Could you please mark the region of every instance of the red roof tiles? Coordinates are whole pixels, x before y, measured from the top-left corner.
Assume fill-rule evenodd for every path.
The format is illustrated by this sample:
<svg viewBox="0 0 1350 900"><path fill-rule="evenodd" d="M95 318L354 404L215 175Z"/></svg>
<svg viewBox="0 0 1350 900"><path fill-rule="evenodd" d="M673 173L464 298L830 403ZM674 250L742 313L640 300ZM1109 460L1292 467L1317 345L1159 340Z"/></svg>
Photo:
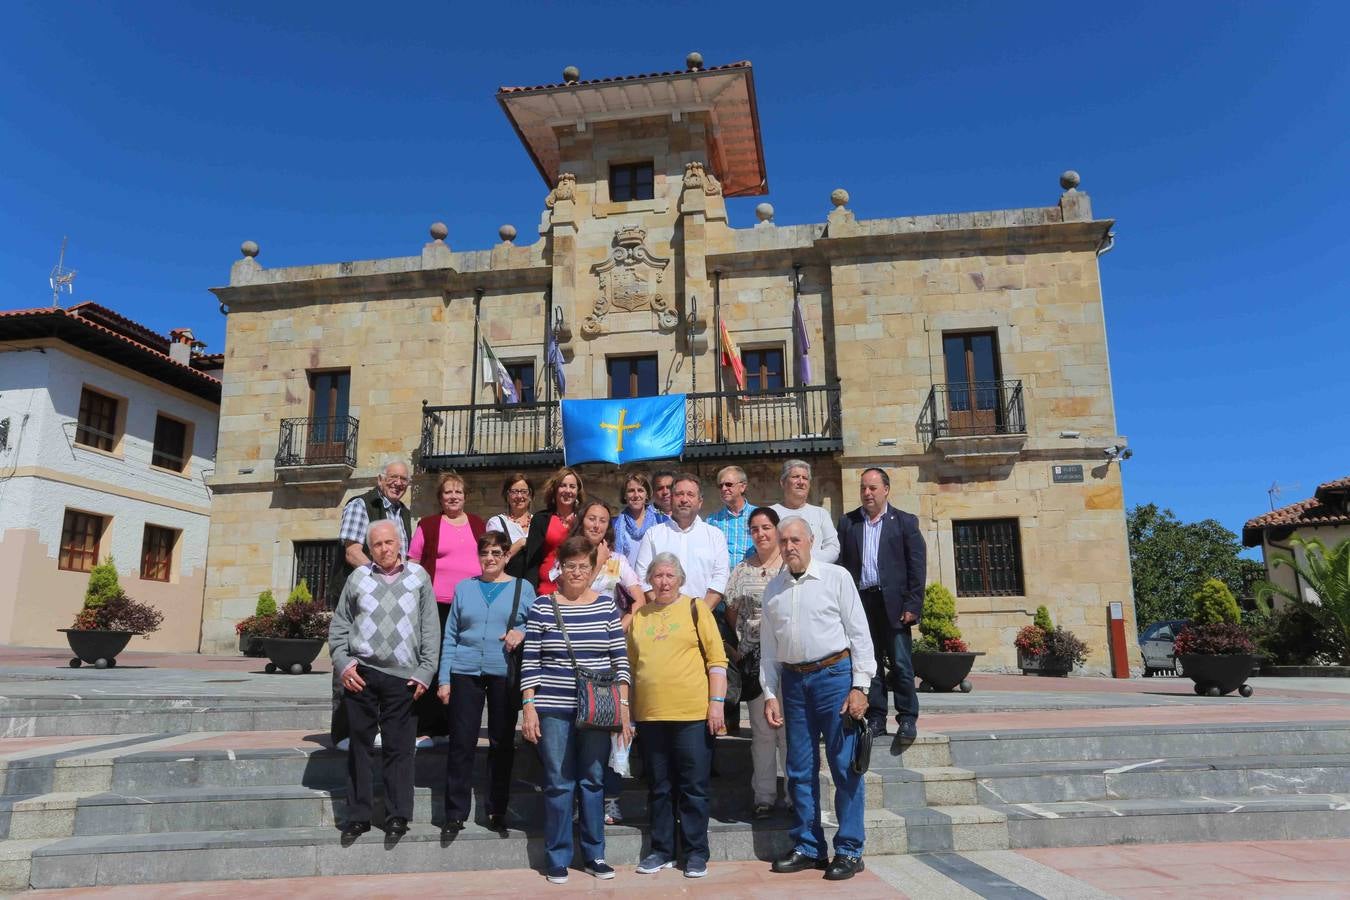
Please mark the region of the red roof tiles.
<svg viewBox="0 0 1350 900"><path fill-rule="evenodd" d="M580 80L572 83L566 82L532 86L499 86L499 93L516 93L611 83L680 75L698 71L705 72L712 72L740 68L750 68L751 62L744 60L721 65L703 67L697 70L688 69L641 74L617 76L595 79Z"/></svg>
<svg viewBox="0 0 1350 900"><path fill-rule="evenodd" d="M1313 497L1272 511L1248 520L1243 528L1243 541L1245 546L1257 546L1261 543L1267 529L1275 529L1282 533L1275 539L1280 539L1298 528L1333 525L1350 524L1350 476L1320 484Z"/></svg>

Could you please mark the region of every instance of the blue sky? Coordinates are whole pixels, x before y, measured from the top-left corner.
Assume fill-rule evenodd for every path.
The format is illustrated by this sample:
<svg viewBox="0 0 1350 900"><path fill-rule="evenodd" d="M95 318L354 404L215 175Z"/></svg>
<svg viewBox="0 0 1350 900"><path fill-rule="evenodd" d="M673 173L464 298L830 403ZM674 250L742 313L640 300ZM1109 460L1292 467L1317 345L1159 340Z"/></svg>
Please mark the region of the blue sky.
<svg viewBox="0 0 1350 900"><path fill-rule="evenodd" d="M1077 168L1099 216L1117 219L1118 245L1101 263L1119 426L1136 450L1125 471L1128 503L1158 502L1188 519L1213 516L1232 529L1268 507L1267 486L1288 485L1284 503L1308 496L1318 482L1350 474L1344 349L1350 326L1350 239L1338 214L1350 196L1350 4L1249 2L790 4L397 4L52 3L10 0L0 49L0 308L48 304L46 280L64 234L70 235L69 265L79 270L74 299L94 299L162 331L187 324L218 352L225 325L207 288L225 283L241 239L258 240L264 266L416 254L433 219L447 222L456 249L487 248L504 221L532 235L546 189L492 97L498 85L554 82L568 63L592 77L679 68L694 48L712 65L747 58L754 63L771 193L779 224L824 220L831 188L845 186L860 218L1053 204L1060 170ZM733 224L752 224L754 199L732 201Z"/></svg>

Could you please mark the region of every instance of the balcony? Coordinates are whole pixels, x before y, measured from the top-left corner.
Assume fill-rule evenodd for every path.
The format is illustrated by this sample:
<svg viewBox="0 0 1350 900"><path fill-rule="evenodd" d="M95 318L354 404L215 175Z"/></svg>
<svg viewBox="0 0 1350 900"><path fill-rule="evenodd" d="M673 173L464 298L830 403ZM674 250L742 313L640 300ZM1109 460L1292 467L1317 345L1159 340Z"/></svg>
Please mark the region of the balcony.
<svg viewBox="0 0 1350 900"><path fill-rule="evenodd" d="M966 465L990 465L1009 464L1015 460L1026 442L1027 434L1022 380L1002 380L994 381L953 383L933 386L922 409L916 428L919 444L939 451L946 459Z"/></svg>
<svg viewBox="0 0 1350 900"><path fill-rule="evenodd" d="M752 395L710 392L687 394L685 459L760 456L816 455L840 451L843 447L838 385L790 388ZM558 401L503 405L424 406L420 464L424 470L557 466L563 463L562 433Z"/></svg>
<svg viewBox="0 0 1350 900"><path fill-rule="evenodd" d="M277 478L286 483L316 486L326 486L347 479L355 467L359 420L352 417L290 418L281 420L278 446L274 466Z"/></svg>

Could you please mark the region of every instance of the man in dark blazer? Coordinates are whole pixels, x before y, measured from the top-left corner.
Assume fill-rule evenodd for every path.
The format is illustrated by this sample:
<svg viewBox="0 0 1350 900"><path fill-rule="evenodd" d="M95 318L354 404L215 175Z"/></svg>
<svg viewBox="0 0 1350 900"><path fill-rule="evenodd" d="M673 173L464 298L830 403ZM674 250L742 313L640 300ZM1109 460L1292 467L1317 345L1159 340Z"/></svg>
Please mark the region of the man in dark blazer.
<svg viewBox="0 0 1350 900"><path fill-rule="evenodd" d="M879 468L868 468L861 474L860 491L861 507L843 516L838 523L840 546L839 564L850 572L859 590L877 654L878 668L870 687L867 720L874 735L886 734L887 700L887 676L894 691L900 737L912 739L916 734L916 720L919 712L911 654L912 630L922 615L926 573L926 548L917 517L888 505L890 485L888 473Z"/></svg>

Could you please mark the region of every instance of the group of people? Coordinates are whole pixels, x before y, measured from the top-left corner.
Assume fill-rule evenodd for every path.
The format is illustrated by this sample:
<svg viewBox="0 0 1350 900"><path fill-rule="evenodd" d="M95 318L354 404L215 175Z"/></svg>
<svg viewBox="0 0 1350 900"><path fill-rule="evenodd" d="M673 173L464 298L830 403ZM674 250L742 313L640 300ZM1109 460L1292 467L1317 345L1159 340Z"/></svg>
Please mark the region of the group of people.
<svg viewBox="0 0 1350 900"><path fill-rule="evenodd" d="M615 514L604 500L588 498L580 472L564 466L542 485L542 507L534 512L534 486L524 472L508 475L500 493L507 509L484 519L466 511L464 479L447 471L438 482L440 512L413 523L405 503L409 469L401 460L384 465L374 489L344 505L340 535L350 572L337 601L330 634L335 686L334 738L349 731L347 817L342 839L352 841L371 829L373 750L381 747L388 835L406 834L412 811L413 753L439 716L447 742L443 835L454 836L470 816L473 764L485 707L488 725L487 825L505 829L517 722L541 760L547 879L562 884L574 857L574 818L585 872L601 879L615 876L605 859L605 825L622 820L618 800L630 744L642 754L649 798L650 850L635 871L649 875L674 866L682 850L685 877L707 874L713 749L738 703L727 704L729 684L747 701L751 728L753 816L767 819L779 803L778 771L784 772L794 850L772 864L775 873L820 868L830 880L845 880L863 868L864 783L851 763L860 732L886 733L889 688L894 693L899 735L914 738L917 715L909 636L922 611L926 553L916 517L890 506L888 473L871 467L859 477L860 506L837 521L809 501L811 466L791 459L782 467L780 503L755 507L744 470L730 465L716 474L722 506L705 520L703 486L692 473L627 473ZM597 674L613 684L618 704L613 729L593 729L578 711L578 688ZM833 777L838 828L831 857L823 832L818 774L822 744Z"/></svg>

